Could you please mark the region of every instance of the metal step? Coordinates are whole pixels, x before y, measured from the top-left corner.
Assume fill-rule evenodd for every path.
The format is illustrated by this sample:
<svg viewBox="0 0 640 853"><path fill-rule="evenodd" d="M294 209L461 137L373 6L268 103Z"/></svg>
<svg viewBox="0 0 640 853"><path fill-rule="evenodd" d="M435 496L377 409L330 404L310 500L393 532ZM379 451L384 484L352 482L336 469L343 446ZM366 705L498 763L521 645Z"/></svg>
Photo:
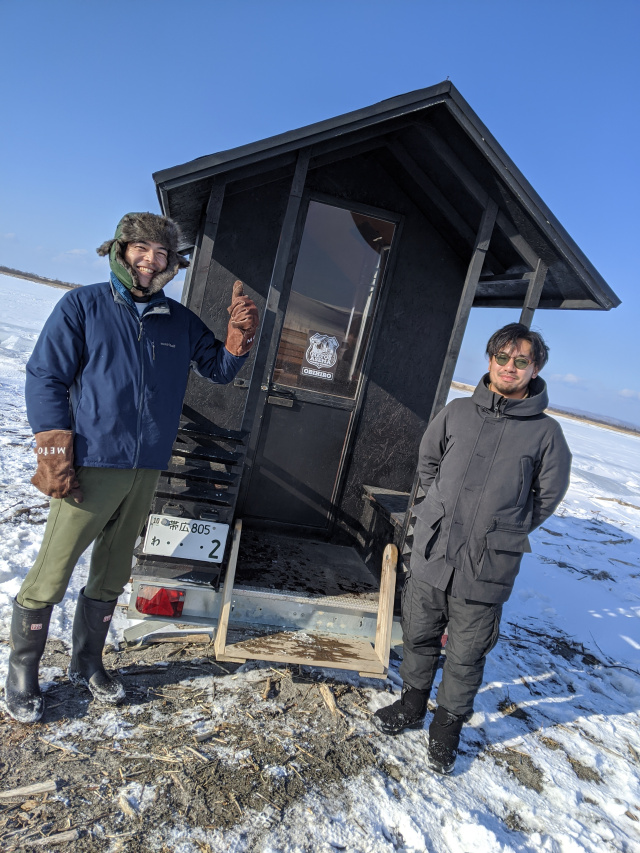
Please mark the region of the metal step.
<svg viewBox="0 0 640 853"><path fill-rule="evenodd" d="M247 452L247 433L219 428L213 423L197 424L183 414L169 465L160 477L152 503L150 512L190 519L205 519L232 526L244 460ZM222 572L228 559L229 551L228 547L221 563L186 561L173 558L147 555L137 551L138 561L133 571L134 575L187 579L200 583L205 581L218 588Z"/></svg>

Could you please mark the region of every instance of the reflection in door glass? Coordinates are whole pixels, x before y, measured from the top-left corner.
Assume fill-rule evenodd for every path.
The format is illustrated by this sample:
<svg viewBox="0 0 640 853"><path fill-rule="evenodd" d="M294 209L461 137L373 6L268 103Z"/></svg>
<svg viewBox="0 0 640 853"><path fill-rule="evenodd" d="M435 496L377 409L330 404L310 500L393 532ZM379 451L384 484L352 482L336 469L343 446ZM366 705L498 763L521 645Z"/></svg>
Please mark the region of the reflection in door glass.
<svg viewBox="0 0 640 853"><path fill-rule="evenodd" d="M371 327L376 302L395 228L392 222L314 201L310 201L279 347L273 379L274 383L345 397L355 397Z"/></svg>

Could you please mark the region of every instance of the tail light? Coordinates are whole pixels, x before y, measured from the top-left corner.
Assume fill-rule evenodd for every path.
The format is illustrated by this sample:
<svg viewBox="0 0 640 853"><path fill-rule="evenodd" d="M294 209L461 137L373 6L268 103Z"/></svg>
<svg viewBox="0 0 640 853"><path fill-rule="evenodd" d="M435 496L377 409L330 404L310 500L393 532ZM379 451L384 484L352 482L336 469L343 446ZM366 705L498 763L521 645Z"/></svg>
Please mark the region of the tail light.
<svg viewBox="0 0 640 853"><path fill-rule="evenodd" d="M184 590L145 585L140 585L136 601L136 609L140 614L171 617L177 618L181 617L184 604L185 594Z"/></svg>

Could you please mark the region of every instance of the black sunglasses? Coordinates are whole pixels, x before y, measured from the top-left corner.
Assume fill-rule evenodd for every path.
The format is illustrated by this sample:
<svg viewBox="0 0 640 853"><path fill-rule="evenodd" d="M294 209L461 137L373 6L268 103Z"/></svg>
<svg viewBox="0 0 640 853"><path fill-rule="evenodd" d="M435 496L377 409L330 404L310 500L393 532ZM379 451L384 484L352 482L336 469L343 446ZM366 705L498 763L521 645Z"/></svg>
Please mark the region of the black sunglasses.
<svg viewBox="0 0 640 853"><path fill-rule="evenodd" d="M513 357L504 352L500 352L494 356L496 363L501 366L505 366L513 358L515 367L520 370L526 369L532 362L525 357L521 356Z"/></svg>

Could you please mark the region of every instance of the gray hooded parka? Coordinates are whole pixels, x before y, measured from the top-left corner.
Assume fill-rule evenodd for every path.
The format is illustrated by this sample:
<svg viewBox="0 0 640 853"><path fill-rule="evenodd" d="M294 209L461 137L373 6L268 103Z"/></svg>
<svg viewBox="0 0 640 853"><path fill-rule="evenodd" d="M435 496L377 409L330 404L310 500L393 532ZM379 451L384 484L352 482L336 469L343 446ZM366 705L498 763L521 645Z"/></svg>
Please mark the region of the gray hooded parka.
<svg viewBox="0 0 640 853"><path fill-rule="evenodd" d="M412 509L417 517L411 559L411 573L439 589L446 590L452 578L451 594L455 597L490 603L503 603L509 598L524 553L531 551L528 534L553 513L565 495L569 482L571 455L559 424L544 413L548 400L545 382L538 377L531 381L527 399L508 399L488 390L488 373L480 382L471 397L452 400L433 420L424 434L419 451L418 472L427 497Z"/></svg>

